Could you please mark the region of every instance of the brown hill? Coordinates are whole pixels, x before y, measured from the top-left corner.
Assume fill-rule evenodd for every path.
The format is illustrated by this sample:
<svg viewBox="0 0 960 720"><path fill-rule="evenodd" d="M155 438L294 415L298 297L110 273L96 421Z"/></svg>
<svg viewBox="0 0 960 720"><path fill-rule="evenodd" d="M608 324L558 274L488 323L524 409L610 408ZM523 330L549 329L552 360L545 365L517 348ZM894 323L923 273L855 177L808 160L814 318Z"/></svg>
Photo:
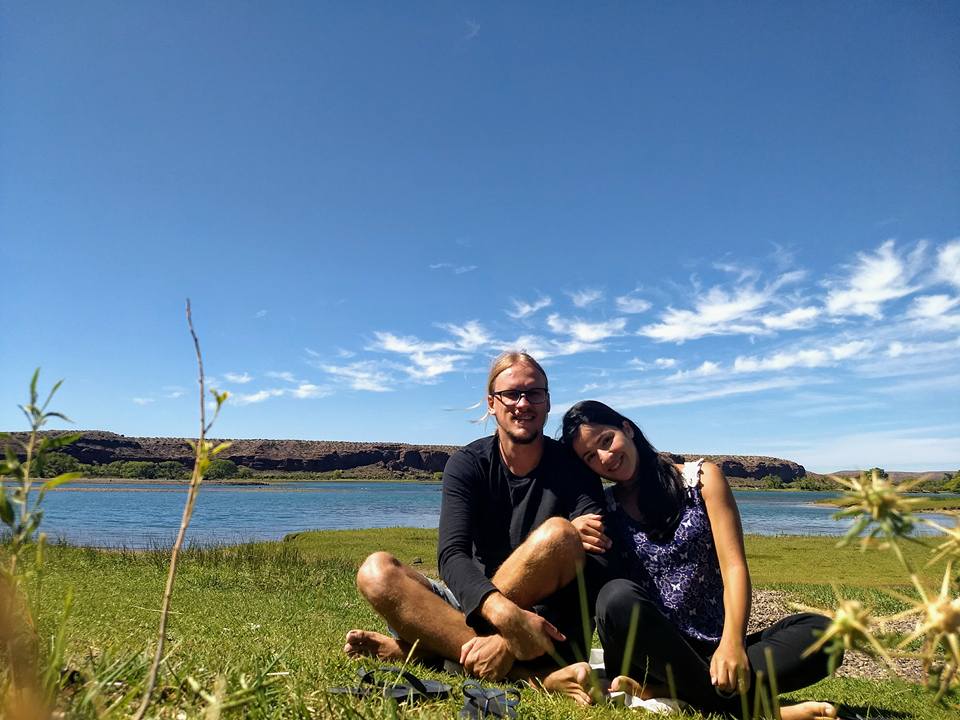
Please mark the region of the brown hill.
<svg viewBox="0 0 960 720"><path fill-rule="evenodd" d="M398 443L365 443L293 440L237 439L219 456L255 470L288 472L297 471L313 472L352 471L362 468L365 474L376 474L377 470L398 472L431 473L442 471L447 460L458 447L442 445L414 445ZM81 439L61 450L85 464L106 464L116 461L176 461L188 466L192 463L192 452L185 438L129 437L105 431L81 431ZM677 463L702 457L718 464L728 477L759 479L767 475L775 475L787 482L806 476L803 466L787 460L761 456L704 455L670 453ZM23 439L24 433L12 433Z"/></svg>

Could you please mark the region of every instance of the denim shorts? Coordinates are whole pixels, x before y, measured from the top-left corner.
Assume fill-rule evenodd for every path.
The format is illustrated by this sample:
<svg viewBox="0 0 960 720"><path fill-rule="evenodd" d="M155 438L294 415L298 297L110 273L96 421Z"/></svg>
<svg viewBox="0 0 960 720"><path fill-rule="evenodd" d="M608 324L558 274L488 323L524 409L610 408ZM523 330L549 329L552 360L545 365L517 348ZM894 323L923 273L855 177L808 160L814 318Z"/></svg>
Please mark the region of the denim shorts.
<svg viewBox="0 0 960 720"><path fill-rule="evenodd" d="M433 593L440 598L447 604L457 610L462 612L462 606L449 588L445 584L438 580L423 576ZM388 625L388 633L397 640L399 636L393 627Z"/></svg>

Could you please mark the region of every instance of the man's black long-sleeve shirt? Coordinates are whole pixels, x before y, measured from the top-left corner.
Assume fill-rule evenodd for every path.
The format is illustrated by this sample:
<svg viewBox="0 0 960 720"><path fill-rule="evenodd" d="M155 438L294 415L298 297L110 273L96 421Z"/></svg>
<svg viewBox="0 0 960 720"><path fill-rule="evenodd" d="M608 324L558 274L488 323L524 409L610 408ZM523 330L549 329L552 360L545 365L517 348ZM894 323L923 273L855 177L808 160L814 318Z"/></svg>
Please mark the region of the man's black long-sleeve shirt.
<svg viewBox="0 0 960 720"><path fill-rule="evenodd" d="M485 596L496 589L490 579L505 560L524 540L529 533L550 517L560 516L569 519L585 514L602 512L602 492L600 480L573 453L556 441L546 437L543 455L538 465L525 477L517 478L503 464L497 439L495 435L474 441L454 454L447 463L444 472L439 530L438 563L440 576L457 598L469 623Z"/></svg>

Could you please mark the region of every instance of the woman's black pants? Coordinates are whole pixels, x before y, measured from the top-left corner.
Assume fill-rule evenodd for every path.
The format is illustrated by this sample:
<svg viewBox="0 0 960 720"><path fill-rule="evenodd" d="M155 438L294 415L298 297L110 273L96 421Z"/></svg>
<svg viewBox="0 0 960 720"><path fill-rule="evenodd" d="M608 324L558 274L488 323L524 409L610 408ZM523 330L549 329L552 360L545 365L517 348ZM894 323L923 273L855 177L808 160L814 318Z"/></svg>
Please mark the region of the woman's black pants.
<svg viewBox="0 0 960 720"><path fill-rule="evenodd" d="M628 668L627 675L640 682L649 681L667 685L667 666L670 666L677 696L703 712L718 712L738 716L743 712L739 695L728 698L720 696L711 683L708 663L717 645L689 638L679 631L648 598L637 584L625 579L614 579L601 588L596 607L598 635L603 646L607 676L611 678L621 674L624 667ZM778 692L790 692L812 684L828 675L828 657L821 651L802 659L802 654L828 625L829 619L820 615L805 613L786 617L765 630L747 635L745 645L750 665L751 690L755 687L757 671L763 671L765 678L770 676L765 650L770 649ZM631 615L635 605L640 609L632 656L626 666L624 662ZM752 691L747 698L752 701Z"/></svg>

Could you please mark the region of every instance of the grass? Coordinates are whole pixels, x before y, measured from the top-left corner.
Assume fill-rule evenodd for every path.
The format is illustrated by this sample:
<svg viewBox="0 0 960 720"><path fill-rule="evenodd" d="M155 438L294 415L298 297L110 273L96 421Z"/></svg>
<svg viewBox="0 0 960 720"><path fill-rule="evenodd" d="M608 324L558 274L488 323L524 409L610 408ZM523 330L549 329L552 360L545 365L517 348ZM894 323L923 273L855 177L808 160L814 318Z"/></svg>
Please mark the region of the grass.
<svg viewBox="0 0 960 720"><path fill-rule="evenodd" d="M406 562L421 558L424 573L435 573L436 530L391 529L300 533L281 542L205 549L191 548L182 557L169 628L168 654L152 713L165 718L201 716L207 709L221 676L223 706L228 715L256 717L451 718L460 710L460 680L418 667L416 673L452 683L455 699L399 710L384 701L343 700L323 693L324 688L353 683L358 663L346 659L341 652L344 632L353 627L383 627L356 592L353 579L358 562L374 549L388 548ZM65 546L50 547L39 586L33 586L44 638L54 633L68 587L74 590L74 608L66 624L68 671L64 673L63 705L69 716L92 717L119 699L123 714L129 714L138 699L136 690L143 677L165 577L167 556L162 552L103 551ZM887 553L872 552L865 563L857 549L832 550L836 539L817 537L748 537L748 555L756 586L783 588L798 600L828 607L833 596L828 583L842 580L845 591L862 593L872 602L894 602L881 593L884 586L903 575L885 564ZM830 679L793 696L797 699L826 699L861 708L880 708L909 717L947 720L955 712L934 704L922 689L903 682ZM524 689L521 718L635 718L631 711L603 708L579 709L562 699Z"/></svg>

